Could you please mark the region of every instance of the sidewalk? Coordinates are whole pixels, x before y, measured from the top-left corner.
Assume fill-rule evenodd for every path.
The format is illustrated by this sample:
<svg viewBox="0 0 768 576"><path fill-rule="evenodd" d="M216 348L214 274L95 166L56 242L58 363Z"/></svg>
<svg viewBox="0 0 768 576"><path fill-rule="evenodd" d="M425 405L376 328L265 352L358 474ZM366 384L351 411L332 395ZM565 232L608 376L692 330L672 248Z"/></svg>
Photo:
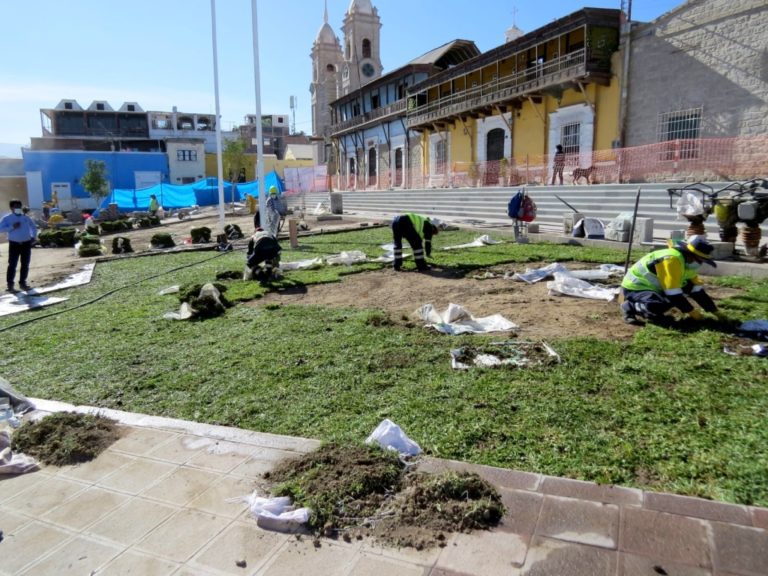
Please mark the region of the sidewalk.
<svg viewBox="0 0 768 576"><path fill-rule="evenodd" d="M248 513L245 504L226 500L251 494L260 476L279 460L315 449L320 442L100 409L100 413L120 421L129 428L127 434L94 461L75 467L47 467L29 474L0 479L0 575L153 575L376 576L619 576L623 575L752 576L768 574L768 510L488 467L426 458L419 467L426 470L467 469L478 473L499 488L508 511L501 525L492 531L450 535L446 547L426 550L382 548L369 541L322 540L317 548L311 538L264 531ZM61 403L33 400L41 412L76 409Z"/></svg>

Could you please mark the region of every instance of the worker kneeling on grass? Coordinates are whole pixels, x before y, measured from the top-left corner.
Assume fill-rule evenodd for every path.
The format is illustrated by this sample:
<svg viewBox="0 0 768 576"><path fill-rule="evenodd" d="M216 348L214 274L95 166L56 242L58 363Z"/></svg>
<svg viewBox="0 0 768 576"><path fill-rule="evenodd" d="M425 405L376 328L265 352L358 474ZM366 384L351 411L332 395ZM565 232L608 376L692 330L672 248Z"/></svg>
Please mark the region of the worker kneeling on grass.
<svg viewBox="0 0 768 576"><path fill-rule="evenodd" d="M412 213L408 213L394 218L391 225L393 231L394 245L394 268L397 272L401 269L403 260L402 255L402 239L406 238L412 249L418 271L425 271L429 268L424 257L431 257L431 241L433 236L438 234L440 229L444 229L444 225L438 220L428 218Z"/></svg>
<svg viewBox="0 0 768 576"><path fill-rule="evenodd" d="M698 275L698 269L704 261L714 267L715 263L710 257L714 247L701 236L692 236L686 241L669 241L668 248L654 251L646 255L630 268L622 282L622 294L624 301L621 305L623 320L629 324L638 324L641 318L657 324L666 321L665 313L675 307L692 319L697 320L703 319L701 311L695 308L685 296L690 297L705 311L723 318L715 303L705 291L701 280Z"/></svg>
<svg viewBox="0 0 768 576"><path fill-rule="evenodd" d="M276 238L268 232L258 228L249 240L248 249L244 279L248 280L255 279L261 281L266 281L279 278L280 254L281 248Z"/></svg>

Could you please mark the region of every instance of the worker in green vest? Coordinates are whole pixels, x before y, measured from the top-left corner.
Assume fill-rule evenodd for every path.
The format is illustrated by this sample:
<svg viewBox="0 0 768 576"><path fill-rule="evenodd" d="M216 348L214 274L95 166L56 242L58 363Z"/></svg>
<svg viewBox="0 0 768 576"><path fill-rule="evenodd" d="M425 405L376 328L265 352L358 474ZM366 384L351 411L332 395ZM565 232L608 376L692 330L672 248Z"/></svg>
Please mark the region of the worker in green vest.
<svg viewBox="0 0 768 576"><path fill-rule="evenodd" d="M694 320L703 320L702 312L691 304L687 297L691 298L706 312L712 313L722 320L724 316L718 309L714 302L706 292L697 271L703 262L715 267L715 263L710 257L714 248L703 236L691 236L688 240L676 242L669 241L668 248L654 251L646 255L631 267L622 281L622 299L621 310L624 321L629 324L637 324L643 319L656 323L664 323L665 315L671 308L676 308Z"/></svg>
<svg viewBox="0 0 768 576"><path fill-rule="evenodd" d="M444 225L438 220L429 218L413 213L408 213L394 217L391 226L393 231L394 249L394 268L397 272L402 266L402 239L406 239L412 248L417 269L422 272L429 269L425 259L425 252L427 257L431 257L431 240Z"/></svg>

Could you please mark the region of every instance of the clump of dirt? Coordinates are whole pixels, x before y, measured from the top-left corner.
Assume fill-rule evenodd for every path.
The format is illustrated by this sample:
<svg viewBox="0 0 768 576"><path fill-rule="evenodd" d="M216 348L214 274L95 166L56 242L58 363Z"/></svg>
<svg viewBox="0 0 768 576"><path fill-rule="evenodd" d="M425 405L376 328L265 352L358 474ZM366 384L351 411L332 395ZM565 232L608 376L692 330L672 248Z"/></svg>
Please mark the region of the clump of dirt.
<svg viewBox="0 0 768 576"><path fill-rule="evenodd" d="M470 345L451 350L451 354L460 369L476 365L494 368L501 367L526 367L559 363L559 357L545 342L509 341L507 342L498 342L474 346Z"/></svg>
<svg viewBox="0 0 768 576"><path fill-rule="evenodd" d="M46 464L58 466L71 465L89 461L95 458L119 438L121 433L116 421L101 416L81 414L70 412L61 412L47 416L36 422L27 422L14 432L12 439L13 450L21 452L34 457Z"/></svg>
<svg viewBox="0 0 768 576"><path fill-rule="evenodd" d="M498 523L504 512L500 497L492 486L475 474L449 472L439 475L409 471L396 453L367 445L341 445L332 442L301 458L283 462L265 476L272 485L271 493L276 496L290 496L296 505L312 508L310 527L316 534L348 540L370 535L385 544L412 547L419 549L445 544L445 533L487 528Z"/></svg>

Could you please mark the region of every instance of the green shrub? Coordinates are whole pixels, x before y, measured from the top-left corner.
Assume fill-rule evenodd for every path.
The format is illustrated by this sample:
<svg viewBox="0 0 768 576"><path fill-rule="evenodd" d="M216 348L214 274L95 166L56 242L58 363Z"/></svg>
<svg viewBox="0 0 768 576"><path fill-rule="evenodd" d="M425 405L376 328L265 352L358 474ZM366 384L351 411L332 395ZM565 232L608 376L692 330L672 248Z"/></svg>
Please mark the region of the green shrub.
<svg viewBox="0 0 768 576"><path fill-rule="evenodd" d="M78 255L81 257L89 257L98 256L102 255L102 253L100 245L88 244L81 244L78 250Z"/></svg>
<svg viewBox="0 0 768 576"><path fill-rule="evenodd" d="M146 228L158 226L160 225L160 218L156 216L147 216L136 219L136 223L139 228Z"/></svg>
<svg viewBox="0 0 768 576"><path fill-rule="evenodd" d="M118 254L129 253L133 252L132 246L129 238L120 236L118 236L113 238L112 243L112 254Z"/></svg>
<svg viewBox="0 0 768 576"><path fill-rule="evenodd" d="M175 246L175 242L169 233L158 233L153 235L150 242L153 248L170 248Z"/></svg>
<svg viewBox="0 0 768 576"><path fill-rule="evenodd" d="M90 235L95 236L99 236L100 232L99 230L99 226L94 224L90 224L85 227L85 232Z"/></svg>
<svg viewBox="0 0 768 576"><path fill-rule="evenodd" d="M44 247L75 247L77 230L74 228L60 228L58 229L48 229L40 231L38 238L40 244Z"/></svg>
<svg viewBox="0 0 768 576"><path fill-rule="evenodd" d="M86 233L84 233L79 235L78 239L81 245L100 245L101 241L97 234L96 236Z"/></svg>
<svg viewBox="0 0 768 576"><path fill-rule="evenodd" d="M207 227L200 227L196 228L192 228L190 232L193 244L206 243L211 242L211 229Z"/></svg>

